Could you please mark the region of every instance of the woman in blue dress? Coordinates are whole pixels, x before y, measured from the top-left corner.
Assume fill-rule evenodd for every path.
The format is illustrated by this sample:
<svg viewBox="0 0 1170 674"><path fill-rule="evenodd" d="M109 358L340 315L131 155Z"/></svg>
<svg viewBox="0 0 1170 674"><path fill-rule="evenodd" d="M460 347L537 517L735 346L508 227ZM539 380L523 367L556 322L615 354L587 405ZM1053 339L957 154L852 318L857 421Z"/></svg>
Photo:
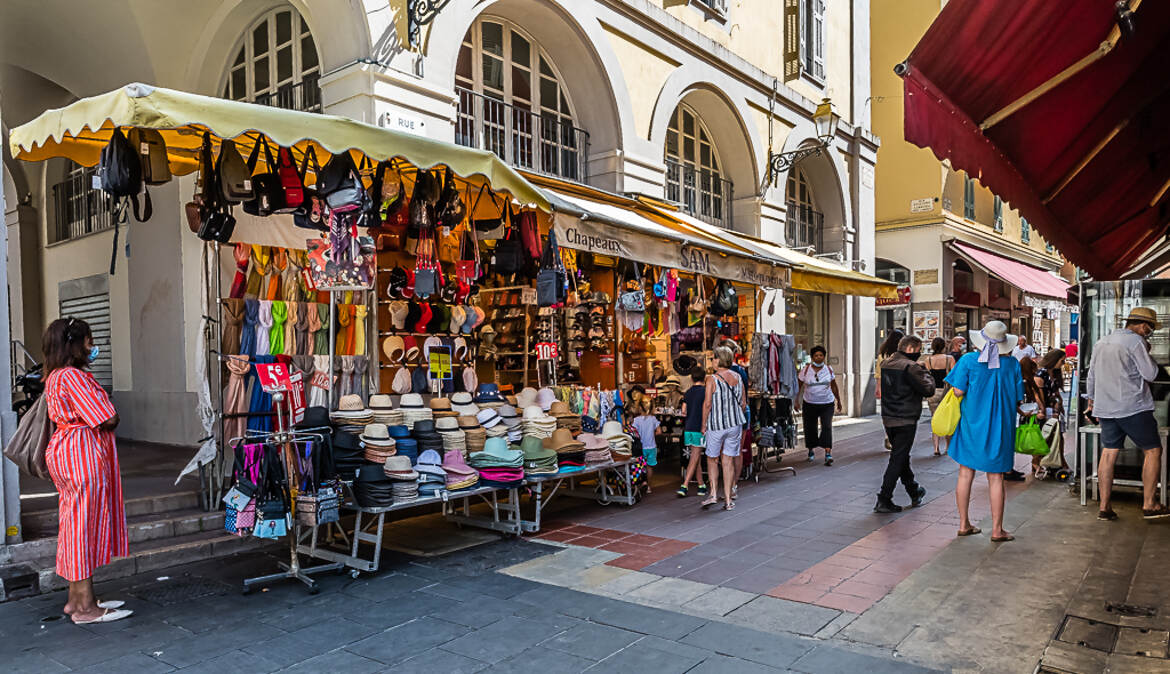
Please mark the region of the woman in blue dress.
<svg viewBox="0 0 1170 674"><path fill-rule="evenodd" d="M961 357L945 380L961 400L961 416L948 453L960 466L956 490L956 498L960 519L959 536L977 535L982 531L971 524L968 513L972 486L976 471L987 472L993 527L991 540L997 542L1013 540L1013 536L1002 528L1005 498L1003 475L1013 468L1016 420L1024 393L1019 362L1010 355L1018 340L1017 336L1007 333L1007 327L1002 321L990 321L980 332L970 331L971 340L976 350Z"/></svg>

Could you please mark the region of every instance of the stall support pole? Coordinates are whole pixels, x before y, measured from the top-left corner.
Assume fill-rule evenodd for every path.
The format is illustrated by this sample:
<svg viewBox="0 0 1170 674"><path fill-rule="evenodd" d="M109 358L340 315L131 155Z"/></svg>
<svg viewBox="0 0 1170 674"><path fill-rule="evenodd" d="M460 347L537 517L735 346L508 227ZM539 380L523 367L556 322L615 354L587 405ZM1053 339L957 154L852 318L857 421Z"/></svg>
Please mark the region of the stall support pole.
<svg viewBox="0 0 1170 674"><path fill-rule="evenodd" d="M225 430L223 414L223 388L222 331L223 321L221 247L220 242L214 242L214 297L216 312L216 324L206 339L209 351L207 376L211 382L211 370L214 369L215 388L210 391L214 408L217 412L215 427L218 455L211 465L213 469L205 491L205 510L209 511L217 509L218 500L222 497L222 482L223 468L221 462L225 456ZM215 359L210 357L211 346L214 342Z"/></svg>
<svg viewBox="0 0 1170 674"><path fill-rule="evenodd" d="M334 389L336 385L334 376L335 372L335 348L336 316L335 312L336 304L336 291L330 289L329 294L329 342L328 346L329 358L329 363L328 367L329 375L329 385L327 392L328 410L332 411L334 407L335 396L334 395Z"/></svg>

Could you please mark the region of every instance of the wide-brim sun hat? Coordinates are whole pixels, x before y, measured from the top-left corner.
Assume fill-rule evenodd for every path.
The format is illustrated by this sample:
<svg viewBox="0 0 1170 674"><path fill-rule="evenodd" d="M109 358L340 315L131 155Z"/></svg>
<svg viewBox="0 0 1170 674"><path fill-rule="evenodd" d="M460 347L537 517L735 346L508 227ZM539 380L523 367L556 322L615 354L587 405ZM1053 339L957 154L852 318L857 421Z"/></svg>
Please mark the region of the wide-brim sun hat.
<svg viewBox="0 0 1170 674"><path fill-rule="evenodd" d="M977 351L981 351L989 339L996 340L1004 340L998 343L999 355L1009 355L1018 343L1019 337L1009 333L1006 325L1001 321L995 320L987 323L981 331L970 330L969 333L972 344ZM988 338L983 337L984 332Z"/></svg>
<svg viewBox="0 0 1170 674"><path fill-rule="evenodd" d="M1158 320L1157 313L1154 309L1147 307L1135 307L1129 313L1126 319L1128 321L1141 321L1150 324L1155 330L1159 330L1164 326Z"/></svg>

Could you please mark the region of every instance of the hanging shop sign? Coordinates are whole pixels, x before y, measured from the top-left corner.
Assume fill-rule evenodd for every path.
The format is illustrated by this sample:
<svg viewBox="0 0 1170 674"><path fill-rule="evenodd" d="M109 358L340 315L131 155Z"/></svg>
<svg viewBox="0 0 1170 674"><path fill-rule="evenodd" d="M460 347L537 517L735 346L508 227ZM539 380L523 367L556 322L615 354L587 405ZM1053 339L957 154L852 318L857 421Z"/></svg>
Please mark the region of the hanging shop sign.
<svg viewBox="0 0 1170 674"><path fill-rule="evenodd" d="M1042 309L1060 313L1065 312L1071 312L1073 308L1060 300L1038 297L1025 293L1023 297L1024 305L1030 307L1037 309Z"/></svg>
<svg viewBox="0 0 1170 674"><path fill-rule="evenodd" d="M912 294L911 286L907 285L899 285L897 288L897 298L876 298L875 305L879 307L884 307L905 305L910 303Z"/></svg>
<svg viewBox="0 0 1170 674"><path fill-rule="evenodd" d="M537 359L544 360L555 360L559 356L557 343L552 342L540 342L535 345L535 351Z"/></svg>
<svg viewBox="0 0 1170 674"><path fill-rule="evenodd" d="M581 251L627 259L667 268L766 287L782 288L786 286L789 276L787 267L735 256L729 256L681 241L668 240L597 220L585 221L565 213L554 213L553 223L559 245Z"/></svg>

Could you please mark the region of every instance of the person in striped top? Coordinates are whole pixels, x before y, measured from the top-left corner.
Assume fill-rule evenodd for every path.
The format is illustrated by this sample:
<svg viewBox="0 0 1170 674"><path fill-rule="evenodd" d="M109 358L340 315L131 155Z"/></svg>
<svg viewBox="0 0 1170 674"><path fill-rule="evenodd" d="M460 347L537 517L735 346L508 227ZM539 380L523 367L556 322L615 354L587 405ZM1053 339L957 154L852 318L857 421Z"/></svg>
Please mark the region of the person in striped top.
<svg viewBox="0 0 1170 674"><path fill-rule="evenodd" d="M118 461L114 436L119 418L109 398L88 369L98 354L89 325L80 319L56 319L49 325L43 340L47 375L45 392L48 416L57 427L46 448L46 464L59 495L59 531L56 559L56 573L69 582L68 599L63 611L77 624L112 622L132 615L120 601L98 602L95 596L92 579L95 569L110 562L112 558L128 556L128 542Z"/></svg>
<svg viewBox="0 0 1170 674"><path fill-rule="evenodd" d="M747 401L746 388L743 381L738 374L731 369L735 353L725 345L715 348L716 371L705 379L705 400L703 410L703 424L709 477L713 486L710 496L700 504L705 509L718 502L718 482L720 462L722 462L725 503L724 510L734 510L733 489L736 478L735 459L740 454L743 426L746 422Z"/></svg>

